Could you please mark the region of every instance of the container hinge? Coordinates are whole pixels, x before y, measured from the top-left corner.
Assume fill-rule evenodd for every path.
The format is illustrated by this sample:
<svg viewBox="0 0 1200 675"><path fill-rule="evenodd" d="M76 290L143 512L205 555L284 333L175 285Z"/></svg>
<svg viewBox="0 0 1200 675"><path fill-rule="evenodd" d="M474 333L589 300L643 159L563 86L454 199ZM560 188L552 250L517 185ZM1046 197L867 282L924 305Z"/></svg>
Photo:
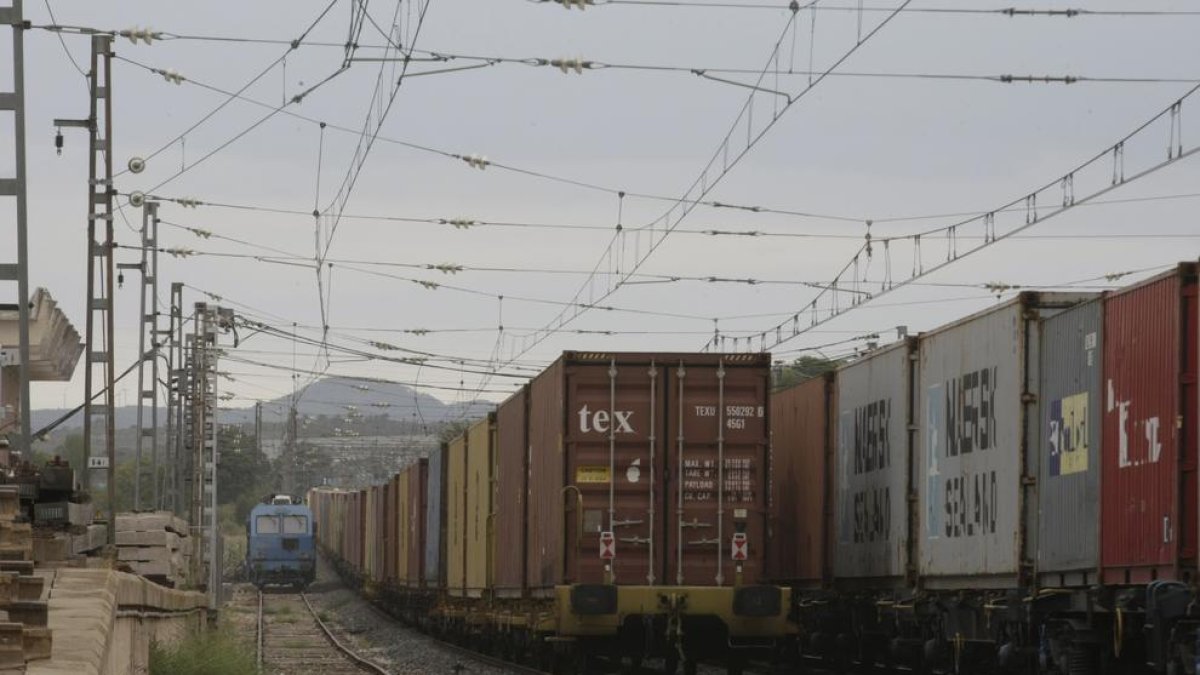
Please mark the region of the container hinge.
<svg viewBox="0 0 1200 675"><path fill-rule="evenodd" d="M1037 395L1033 393L1029 392L1024 392L1021 396L1022 403L1036 403L1038 399Z"/></svg>
<svg viewBox="0 0 1200 675"><path fill-rule="evenodd" d="M707 538L704 538L699 540L692 540L687 542L687 544L692 545L714 545L721 544L719 540L715 538L711 539Z"/></svg>
<svg viewBox="0 0 1200 675"><path fill-rule="evenodd" d="M649 544L651 540L647 536L646 538L634 536L626 537L618 538L619 542L640 545L644 545Z"/></svg>
<svg viewBox="0 0 1200 675"><path fill-rule="evenodd" d="M616 520L611 523L612 527L621 527L633 525L640 525L644 523L644 520L630 519L632 520Z"/></svg>
<svg viewBox="0 0 1200 675"><path fill-rule="evenodd" d="M909 424L907 427L907 431L911 432L915 432L919 431L919 426L915 424Z"/></svg>
<svg viewBox="0 0 1200 675"><path fill-rule="evenodd" d="M919 497L917 491L909 491L907 494L907 501L910 503L915 503L919 501Z"/></svg>
<svg viewBox="0 0 1200 675"><path fill-rule="evenodd" d="M695 518L691 521L684 521L680 523L680 527L687 528L697 528L712 527L712 524L698 521L699 520Z"/></svg>
<svg viewBox="0 0 1200 675"><path fill-rule="evenodd" d="M1037 480L1036 476L1028 475L1023 475L1021 479L1022 485L1028 486L1037 484Z"/></svg>

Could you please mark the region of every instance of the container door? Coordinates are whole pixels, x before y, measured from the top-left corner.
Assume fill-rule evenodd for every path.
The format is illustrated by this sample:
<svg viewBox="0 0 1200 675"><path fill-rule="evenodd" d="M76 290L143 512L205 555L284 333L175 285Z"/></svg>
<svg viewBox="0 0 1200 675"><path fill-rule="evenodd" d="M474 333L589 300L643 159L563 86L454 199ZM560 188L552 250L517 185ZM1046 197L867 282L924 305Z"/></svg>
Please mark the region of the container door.
<svg viewBox="0 0 1200 675"><path fill-rule="evenodd" d="M660 364L625 364L610 361L568 366L566 377L566 486L563 490L567 583L604 583L608 580L606 567L611 567L611 580L619 585L640 585L661 583L661 567L652 561L662 560L660 510L663 453L662 412L665 368ZM612 559L601 558L601 534L611 531L614 548Z"/></svg>
<svg viewBox="0 0 1200 675"><path fill-rule="evenodd" d="M738 355L731 355L717 365L672 364L667 373L667 465L672 478L667 493L668 520L666 562L668 584L710 586L736 584L735 563L731 560L734 535L744 535L746 559L743 563L743 583L754 583L760 575L765 548L769 433L766 404L768 400L768 374L766 368L737 368Z"/></svg>

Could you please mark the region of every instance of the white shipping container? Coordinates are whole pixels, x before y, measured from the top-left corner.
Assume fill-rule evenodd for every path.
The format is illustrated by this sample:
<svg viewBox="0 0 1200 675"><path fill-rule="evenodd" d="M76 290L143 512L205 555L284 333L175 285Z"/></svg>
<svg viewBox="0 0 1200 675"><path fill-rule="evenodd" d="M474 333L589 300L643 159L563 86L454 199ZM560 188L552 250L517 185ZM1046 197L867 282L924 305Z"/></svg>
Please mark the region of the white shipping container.
<svg viewBox="0 0 1200 675"><path fill-rule="evenodd" d="M1036 532L1036 500L1037 410L1038 320L1091 297L1083 294L1048 294L1024 293L1016 299L924 335L919 339L920 373L918 394L920 459L918 481L920 532L918 566L925 586L936 588L1011 586L1021 582L1021 564L1032 564Z"/></svg>
<svg viewBox="0 0 1200 675"><path fill-rule="evenodd" d="M904 578L908 559L909 523L907 500L910 467L909 414L913 380L915 340L905 340L871 354L837 371L837 441L835 453L836 523L837 544L834 556L835 579L842 580L858 578Z"/></svg>

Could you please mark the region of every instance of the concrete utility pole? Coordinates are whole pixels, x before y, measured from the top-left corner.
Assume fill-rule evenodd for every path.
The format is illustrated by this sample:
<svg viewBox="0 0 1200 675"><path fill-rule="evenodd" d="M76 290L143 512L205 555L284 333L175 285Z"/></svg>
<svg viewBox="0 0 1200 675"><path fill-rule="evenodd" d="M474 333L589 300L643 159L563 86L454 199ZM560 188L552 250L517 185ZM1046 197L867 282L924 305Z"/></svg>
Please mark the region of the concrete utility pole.
<svg viewBox="0 0 1200 675"><path fill-rule="evenodd" d="M137 434L135 445L135 473L133 503L133 510L138 511L142 509L141 486L143 479L143 448L147 437L150 442L151 462L152 508L159 508L158 453L158 377L159 331L157 325L157 273L158 267L157 244L158 223L158 202L145 202L143 206L141 261L135 264L118 264L118 269L135 269L141 273L139 354L138 371ZM150 401L149 427L146 424L145 406ZM151 368L145 368L148 361ZM147 350L147 337L150 345Z"/></svg>
<svg viewBox="0 0 1200 675"><path fill-rule="evenodd" d="M112 35L92 35L91 69L89 73L90 115L86 120L55 119L55 127L86 127L89 131L88 235L88 267L85 344L86 364L85 377L84 456L87 467L83 474L84 489L91 488L91 469L106 470L109 512L106 516L108 527L108 544L115 544L116 487L115 482L115 382L113 295L114 268L113 213L112 101L111 50ZM97 222L102 223L103 239L97 240ZM99 404L92 401L101 390L104 394Z"/></svg>
<svg viewBox="0 0 1200 675"><path fill-rule="evenodd" d="M31 444L30 399L30 304L28 274L27 199L24 58L24 23L21 0L12 0L10 7L0 7L0 23L12 26L13 70L13 91L0 93L0 111L13 111L15 170L12 178L0 177L0 197L14 197L16 210L15 262L0 264L0 281L16 282L18 311L18 371L19 403L13 413L19 417L20 437L14 447L28 459Z"/></svg>

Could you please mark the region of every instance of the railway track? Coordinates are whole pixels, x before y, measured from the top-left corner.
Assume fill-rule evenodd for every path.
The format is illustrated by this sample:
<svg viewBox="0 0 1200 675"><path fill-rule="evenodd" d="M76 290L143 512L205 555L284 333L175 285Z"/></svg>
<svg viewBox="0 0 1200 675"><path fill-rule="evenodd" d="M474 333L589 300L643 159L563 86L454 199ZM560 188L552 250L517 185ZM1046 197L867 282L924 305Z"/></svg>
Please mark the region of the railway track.
<svg viewBox="0 0 1200 675"><path fill-rule="evenodd" d="M257 597L257 659L259 671L265 675L289 675L300 673L319 675L359 675L364 672L379 675L389 675L387 670L360 656L337 639L303 594L266 593L259 590Z"/></svg>

